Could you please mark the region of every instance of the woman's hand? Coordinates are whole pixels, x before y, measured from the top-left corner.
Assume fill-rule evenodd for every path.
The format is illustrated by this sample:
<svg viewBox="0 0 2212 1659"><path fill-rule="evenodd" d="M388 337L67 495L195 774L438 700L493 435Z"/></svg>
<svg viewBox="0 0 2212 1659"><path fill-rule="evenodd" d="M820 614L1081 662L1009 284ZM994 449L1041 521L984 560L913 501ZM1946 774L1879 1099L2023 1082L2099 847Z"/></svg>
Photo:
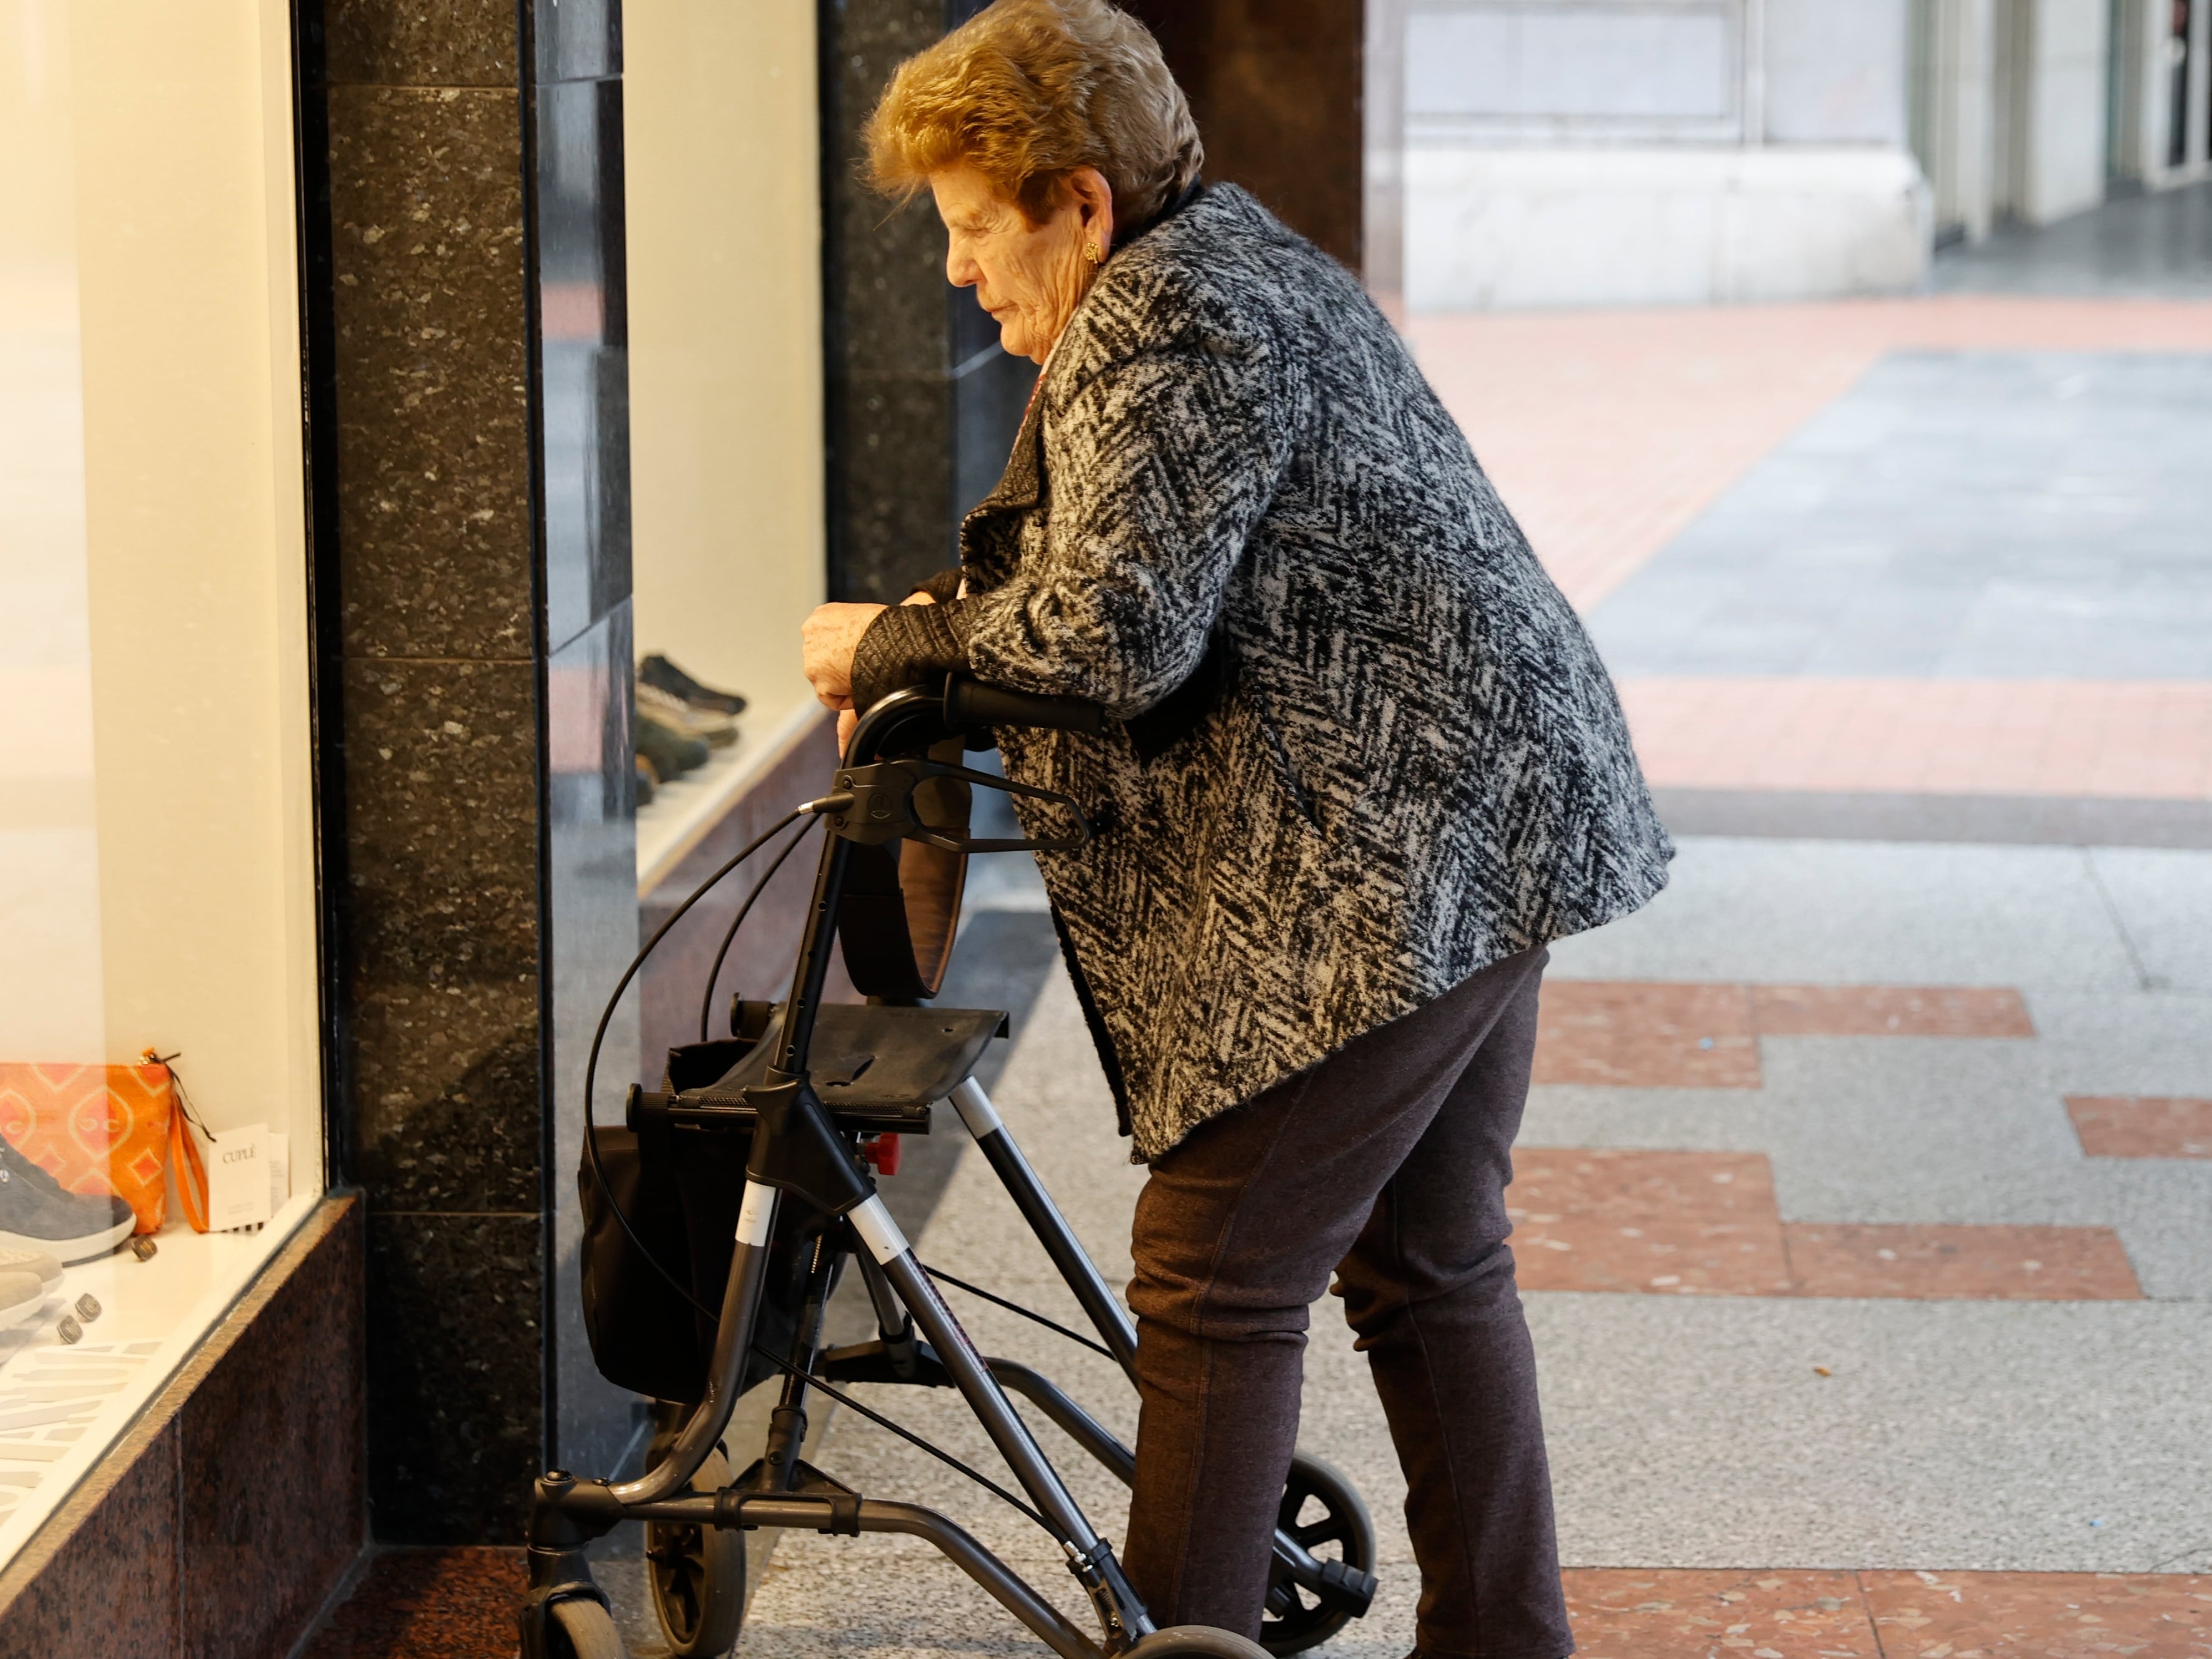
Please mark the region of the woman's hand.
<svg viewBox="0 0 2212 1659"><path fill-rule="evenodd" d="M822 704L839 712L837 738L839 754L842 756L859 715L852 702L851 672L854 655L860 638L887 606L862 603L828 603L817 607L802 626L802 669ZM903 604L934 604L927 592L915 592Z"/></svg>

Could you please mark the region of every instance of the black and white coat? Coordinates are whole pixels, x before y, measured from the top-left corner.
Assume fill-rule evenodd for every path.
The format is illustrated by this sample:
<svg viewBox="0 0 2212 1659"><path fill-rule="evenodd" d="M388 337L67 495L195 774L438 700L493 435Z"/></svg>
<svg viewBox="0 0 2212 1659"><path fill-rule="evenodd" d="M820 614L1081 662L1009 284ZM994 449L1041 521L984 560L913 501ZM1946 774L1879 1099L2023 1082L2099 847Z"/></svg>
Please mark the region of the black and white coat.
<svg viewBox="0 0 2212 1659"><path fill-rule="evenodd" d="M1612 684L1590 642L1390 325L1348 274L1234 186L1216 185L1111 257L1053 351L1005 478L962 528L966 599L885 612L855 655L855 695L864 701L952 665L1013 689L1097 699L1115 716L1101 737L1022 731L1000 733L1007 775L1085 803L1097 830L1088 848L1039 860L1093 1030L1142 1161L1159 1157L1205 1121L1311 1066L1357 1035L1413 1010L1498 959L1628 914L1662 887L1672 848L1654 813Z"/></svg>

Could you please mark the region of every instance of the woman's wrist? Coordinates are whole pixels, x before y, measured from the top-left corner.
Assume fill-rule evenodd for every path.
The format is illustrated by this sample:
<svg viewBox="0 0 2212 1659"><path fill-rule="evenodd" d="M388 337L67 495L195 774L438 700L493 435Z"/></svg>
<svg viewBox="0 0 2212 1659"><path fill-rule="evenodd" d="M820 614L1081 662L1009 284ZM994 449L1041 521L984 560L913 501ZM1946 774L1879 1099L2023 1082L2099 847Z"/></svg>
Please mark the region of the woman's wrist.
<svg viewBox="0 0 2212 1659"><path fill-rule="evenodd" d="M932 600L891 606L880 614L861 636L854 652L851 674L854 706L863 710L894 691L933 682L967 665L967 640L972 626L971 599Z"/></svg>

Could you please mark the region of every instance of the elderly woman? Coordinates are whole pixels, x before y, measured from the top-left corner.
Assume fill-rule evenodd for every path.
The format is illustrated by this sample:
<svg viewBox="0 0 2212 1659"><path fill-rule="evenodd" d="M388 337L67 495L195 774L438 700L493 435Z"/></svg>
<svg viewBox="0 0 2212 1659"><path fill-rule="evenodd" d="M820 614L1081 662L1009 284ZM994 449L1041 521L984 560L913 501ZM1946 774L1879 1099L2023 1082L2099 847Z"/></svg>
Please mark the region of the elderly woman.
<svg viewBox="0 0 2212 1659"><path fill-rule="evenodd" d="M1095 699L1112 715L1103 735L1001 732L1007 775L1084 801L1098 830L1087 848L1040 859L1076 988L1138 1158L1150 1168L1133 1224L1141 1416L1125 1567L1158 1620L1259 1632L1276 1509L1294 1447L1308 1310L1331 1280L1370 1362L1410 1489L1406 1509L1421 1574L1420 1654L1549 1659L1569 1653L1530 1344L1516 1290L1504 1191L1530 1074L1546 943L1632 912L1662 886L1671 848L1653 813L1611 684L1585 635L1391 327L1351 276L1234 185L1201 184L1197 131L1151 36L1104 0L1001 0L898 70L867 133L878 184L932 193L951 237L946 273L998 319L1005 348L1044 366L1005 479L962 526L962 562L898 606L825 605L806 624L807 672L823 702L847 710L955 668L1020 690Z"/></svg>

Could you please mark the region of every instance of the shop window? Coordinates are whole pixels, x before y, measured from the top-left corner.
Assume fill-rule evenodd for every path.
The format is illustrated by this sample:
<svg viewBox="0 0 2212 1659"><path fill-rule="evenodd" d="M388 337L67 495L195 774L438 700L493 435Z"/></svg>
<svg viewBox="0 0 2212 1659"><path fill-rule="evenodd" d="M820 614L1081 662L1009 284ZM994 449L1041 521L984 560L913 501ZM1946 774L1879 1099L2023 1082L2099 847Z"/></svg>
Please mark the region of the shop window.
<svg viewBox="0 0 2212 1659"><path fill-rule="evenodd" d="M69 0L16 0L0 48L0 1565L15 1554L222 1316L323 1188L289 22L283 6L117 8Z"/></svg>
<svg viewBox="0 0 2212 1659"><path fill-rule="evenodd" d="M640 890L647 890L820 714L799 670L798 629L824 592L821 288L815 7L806 0L670 0L625 18L625 125L635 639L639 654ZM719 693L744 701L735 713Z"/></svg>

